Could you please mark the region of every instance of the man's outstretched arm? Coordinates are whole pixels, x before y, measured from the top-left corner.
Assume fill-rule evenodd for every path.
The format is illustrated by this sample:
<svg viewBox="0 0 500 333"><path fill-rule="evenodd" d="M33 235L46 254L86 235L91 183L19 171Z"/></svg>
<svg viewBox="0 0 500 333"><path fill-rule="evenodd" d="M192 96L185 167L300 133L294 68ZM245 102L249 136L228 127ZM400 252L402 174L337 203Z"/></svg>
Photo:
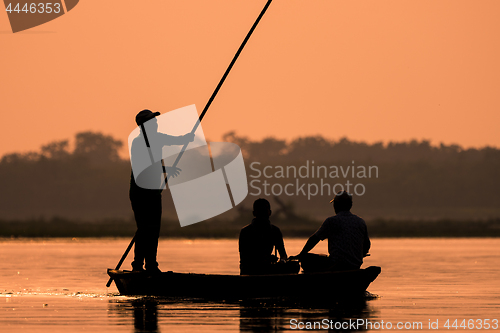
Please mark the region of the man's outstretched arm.
<svg viewBox="0 0 500 333"><path fill-rule="evenodd" d="M293 257L299 258L304 255L308 253L319 243L320 239L316 234L313 234L307 241L300 253L296 256Z"/></svg>
<svg viewBox="0 0 500 333"><path fill-rule="evenodd" d="M285 260L288 258L284 245L284 243L281 231L278 230L277 238L276 248L279 253L280 257L280 260Z"/></svg>
<svg viewBox="0 0 500 333"><path fill-rule="evenodd" d="M368 236L368 234L365 235L365 236L363 248L363 255L365 256L367 255L369 251L371 246L371 242Z"/></svg>
<svg viewBox="0 0 500 333"><path fill-rule="evenodd" d="M194 140L195 135L192 133L188 133L184 135L180 136L172 136L167 134L161 133L162 137L163 145L183 145Z"/></svg>

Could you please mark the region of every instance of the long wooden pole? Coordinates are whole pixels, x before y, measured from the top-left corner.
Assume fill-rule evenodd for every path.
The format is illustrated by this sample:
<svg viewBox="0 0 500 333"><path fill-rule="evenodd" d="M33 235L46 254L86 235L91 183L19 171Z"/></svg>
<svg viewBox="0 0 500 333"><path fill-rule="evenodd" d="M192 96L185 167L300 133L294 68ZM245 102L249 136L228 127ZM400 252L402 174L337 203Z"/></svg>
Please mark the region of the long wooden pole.
<svg viewBox="0 0 500 333"><path fill-rule="evenodd" d="M243 41L239 48L218 84L204 108L202 112L199 117L199 120L195 124L191 132L193 134L195 133L202 120L216 96L228 75L235 63L243 49L247 43L253 32L257 26L273 0L268 0L261 12ZM182 148L180 152L177 156L172 166L173 167L177 166L187 147L189 143L188 141ZM169 176L167 176L164 183L161 188L165 186L168 181Z"/></svg>
<svg viewBox="0 0 500 333"><path fill-rule="evenodd" d="M239 56L242 51L262 18L271 4L273 0L268 0L265 5L261 12L243 41L225 72L211 96L200 115L198 120L193 127L191 133L195 133L202 120L219 91ZM135 241L136 235L133 238L115 269L118 270L127 256L131 249ZM177 166L189 143L185 143L180 152L177 156L172 166L173 167ZM114 279L110 278L105 286L109 287ZM165 176L165 183L160 187L163 188L168 181L169 175Z"/></svg>
<svg viewBox="0 0 500 333"><path fill-rule="evenodd" d="M137 231L136 233L129 244L125 252L122 256L115 269L116 270L118 270L121 266L126 258L132 247L135 242L136 237L137 235ZM113 279L114 278L110 277L106 285L106 287L110 287L111 283L112 283Z"/></svg>

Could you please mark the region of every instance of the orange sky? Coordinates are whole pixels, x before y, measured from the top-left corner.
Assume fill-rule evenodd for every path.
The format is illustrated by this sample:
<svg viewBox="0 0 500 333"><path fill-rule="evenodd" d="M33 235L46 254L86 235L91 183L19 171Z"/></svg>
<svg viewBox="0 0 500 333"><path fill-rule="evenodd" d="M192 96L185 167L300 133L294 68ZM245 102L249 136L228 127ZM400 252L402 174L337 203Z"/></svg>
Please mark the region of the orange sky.
<svg viewBox="0 0 500 333"><path fill-rule="evenodd" d="M500 1L422 0L274 0L268 12L255 32L202 123L207 138L218 141L223 133L232 130L255 139L271 136L290 139L299 136L320 134L333 140L345 136L355 140L378 141L420 139L478 147L488 145L500 147L500 38ZM0 101L2 120L0 156L8 152L34 150L53 140L72 138L76 132L88 130L100 131L125 141L135 125L133 116L145 107L162 113L194 103L201 111L241 42L266 1L262 0L153 0L147 1L83 0L69 13L51 22L24 32L12 34L5 11L0 13L0 38L1 52Z"/></svg>

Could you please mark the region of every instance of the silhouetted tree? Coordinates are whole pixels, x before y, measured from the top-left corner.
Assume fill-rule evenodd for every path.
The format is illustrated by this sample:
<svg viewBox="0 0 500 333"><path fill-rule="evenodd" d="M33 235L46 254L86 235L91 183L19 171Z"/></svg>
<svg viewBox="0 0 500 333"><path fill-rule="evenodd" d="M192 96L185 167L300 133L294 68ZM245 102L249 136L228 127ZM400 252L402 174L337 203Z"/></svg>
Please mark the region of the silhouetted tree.
<svg viewBox="0 0 500 333"><path fill-rule="evenodd" d="M118 153L123 144L120 140L117 140L108 135L103 135L102 133L86 132L76 134L75 148L73 154L76 157L82 157L89 160L93 164L97 164L97 165L109 162L116 162L120 159Z"/></svg>
<svg viewBox="0 0 500 333"><path fill-rule="evenodd" d="M69 143L68 140L64 140L60 141L55 141L46 145L41 146L41 156L48 159L59 160L67 159L70 155L69 147Z"/></svg>

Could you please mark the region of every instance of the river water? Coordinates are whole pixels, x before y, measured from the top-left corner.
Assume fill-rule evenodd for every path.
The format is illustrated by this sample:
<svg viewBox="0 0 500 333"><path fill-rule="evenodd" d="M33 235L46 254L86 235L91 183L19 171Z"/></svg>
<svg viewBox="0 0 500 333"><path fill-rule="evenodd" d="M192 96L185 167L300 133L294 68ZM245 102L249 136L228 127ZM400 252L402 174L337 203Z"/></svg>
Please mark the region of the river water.
<svg viewBox="0 0 500 333"><path fill-rule="evenodd" d="M378 331L397 328L425 331L436 331L428 327L449 331L483 331L487 326L490 330L499 331L500 309L500 239L372 239L371 256L366 258L364 266L374 265L382 267L382 273L367 289L379 297L347 304L334 304L327 308L323 306L258 302L226 303L191 301L174 301L166 299L122 297L114 286L105 288L108 277L105 269L114 267L128 244L129 239L2 239L0 243L0 332L7 332L181 332L267 332L307 328L328 329L332 331ZM159 249L160 268L165 271L238 274L237 240L167 240L160 240ZM292 239L284 241L289 255L297 254L306 240ZM326 252L326 242L321 242L313 252ZM312 286L310 291L318 293L329 286ZM131 255L123 268L130 269Z"/></svg>

